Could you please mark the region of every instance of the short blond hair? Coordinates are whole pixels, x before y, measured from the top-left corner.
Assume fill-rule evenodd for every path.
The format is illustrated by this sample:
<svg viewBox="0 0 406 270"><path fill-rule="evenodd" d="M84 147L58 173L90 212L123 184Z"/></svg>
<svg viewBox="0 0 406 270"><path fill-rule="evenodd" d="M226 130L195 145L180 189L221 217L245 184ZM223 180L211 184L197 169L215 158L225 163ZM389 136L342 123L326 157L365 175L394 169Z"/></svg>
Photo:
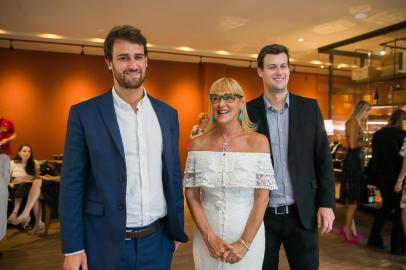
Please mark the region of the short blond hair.
<svg viewBox="0 0 406 270"><path fill-rule="evenodd" d="M225 78L221 78L217 80L211 85L210 89L209 94L215 94L221 92L225 92L230 93L241 96L241 97L245 97L243 90L239 83L235 80L231 78ZM246 130L252 131L256 131L257 128L256 125L251 122L247 113L246 104L243 104L241 110L242 108L243 118L241 123L240 123L242 127ZM216 124L210 121L206 131L208 131L214 128ZM209 105L209 111L210 119L213 119L213 114L212 109ZM209 99L209 103L211 106L211 101Z"/></svg>

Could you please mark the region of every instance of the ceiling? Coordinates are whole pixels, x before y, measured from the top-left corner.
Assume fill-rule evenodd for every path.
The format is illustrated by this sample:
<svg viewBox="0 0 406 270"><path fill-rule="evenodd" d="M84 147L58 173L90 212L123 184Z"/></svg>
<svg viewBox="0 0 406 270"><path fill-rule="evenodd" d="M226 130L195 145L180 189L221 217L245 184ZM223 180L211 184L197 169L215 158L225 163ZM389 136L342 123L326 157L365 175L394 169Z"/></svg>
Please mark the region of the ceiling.
<svg viewBox="0 0 406 270"><path fill-rule="evenodd" d="M208 0L202 1L180 0L152 0L148 1L122 0L109 1L101 0L0 0L0 38L17 38L29 40L48 40L59 42L102 46L101 42L92 42L88 39L96 38L103 39L114 25L129 24L140 28L149 41L151 51L170 52L243 59L248 61L227 60L202 57L203 62L218 62L234 65L248 66L250 59L255 64L255 56L263 45L274 43L281 43L289 47L294 63L304 65L314 65L310 62L317 60L321 62L316 65L327 64L328 55L317 53L317 48L394 24L406 20L406 0L343 0L337 1L315 0L311 1L297 0L282 1L258 0ZM13 41L14 49L41 50L80 53L82 48L75 46L49 45ZM380 49L379 43L406 36L406 29L380 37L362 42L358 45L347 46L349 50L362 49L371 50L377 54ZM169 60L199 62L201 58L195 57L156 53L151 53L150 58ZM64 39L48 39L37 37L43 33L59 34ZM85 47L84 54L102 54L102 49ZM354 63L353 59L337 59L336 65L342 62ZM2 40L0 47L10 47L10 41ZM181 46L195 49L188 52L177 50ZM355 18L356 14L368 16L360 19ZM305 41L299 42L299 37Z"/></svg>

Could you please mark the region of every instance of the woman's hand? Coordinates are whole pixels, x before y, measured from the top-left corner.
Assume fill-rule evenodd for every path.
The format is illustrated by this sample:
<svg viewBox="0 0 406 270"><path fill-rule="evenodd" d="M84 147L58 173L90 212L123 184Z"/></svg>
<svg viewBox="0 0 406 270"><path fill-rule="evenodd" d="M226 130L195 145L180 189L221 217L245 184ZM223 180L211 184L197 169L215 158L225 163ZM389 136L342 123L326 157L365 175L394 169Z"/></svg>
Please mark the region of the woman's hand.
<svg viewBox="0 0 406 270"><path fill-rule="evenodd" d="M398 192L402 191L402 189L403 179L399 180L395 183L394 190L396 193L400 193Z"/></svg>
<svg viewBox="0 0 406 270"><path fill-rule="evenodd" d="M223 253L229 250L231 250L234 248L229 244L227 243L222 239L216 235L209 235L206 241L206 244L210 253L211 257L215 258L219 260L222 260L222 257Z"/></svg>
<svg viewBox="0 0 406 270"><path fill-rule="evenodd" d="M232 250L224 260L226 262L233 264L238 262L244 257L248 250L247 249L240 241L237 241L233 243L230 245L234 248Z"/></svg>

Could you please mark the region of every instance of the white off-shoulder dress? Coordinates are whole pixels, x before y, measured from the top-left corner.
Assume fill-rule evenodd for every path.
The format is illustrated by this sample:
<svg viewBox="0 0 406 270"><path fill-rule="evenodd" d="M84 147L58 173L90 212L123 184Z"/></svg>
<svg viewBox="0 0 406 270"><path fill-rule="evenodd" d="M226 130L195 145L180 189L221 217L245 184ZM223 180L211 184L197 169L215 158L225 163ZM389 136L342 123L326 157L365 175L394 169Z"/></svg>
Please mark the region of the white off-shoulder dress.
<svg viewBox="0 0 406 270"><path fill-rule="evenodd" d="M253 206L255 189L265 189L272 190L277 188L275 182L273 169L269 153L216 152L212 151L189 151L185 171L185 188L200 187L202 206L210 226L214 233L230 244L236 241L241 237L247 222L248 217ZM241 261L235 264L225 263L211 257L207 247L197 227L194 232L193 249L194 262L196 270L261 270L262 266L265 246L265 237L264 226L262 223L249 250Z"/></svg>

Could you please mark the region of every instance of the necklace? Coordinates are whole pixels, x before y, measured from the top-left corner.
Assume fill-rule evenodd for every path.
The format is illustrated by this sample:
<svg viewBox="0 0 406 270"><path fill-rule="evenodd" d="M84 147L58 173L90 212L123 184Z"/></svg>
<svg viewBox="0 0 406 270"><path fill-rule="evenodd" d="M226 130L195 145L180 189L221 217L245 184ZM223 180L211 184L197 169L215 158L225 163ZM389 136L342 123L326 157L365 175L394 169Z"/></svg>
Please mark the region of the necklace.
<svg viewBox="0 0 406 270"><path fill-rule="evenodd" d="M222 146L220 148L220 152L226 152L227 150L228 142L224 141Z"/></svg>
<svg viewBox="0 0 406 270"><path fill-rule="evenodd" d="M231 136L226 139L224 136L221 136L221 137L223 141L223 142L220 148L220 152L227 152L227 149L232 139L233 139L239 136L240 135L235 135L237 136Z"/></svg>
<svg viewBox="0 0 406 270"><path fill-rule="evenodd" d="M222 139L221 147L220 145L219 151L224 153L227 152L232 140L240 136L243 132L242 127L240 131L237 127L237 129L234 129L233 132L224 133L220 132L216 135ZM228 136L225 135L228 134Z"/></svg>

